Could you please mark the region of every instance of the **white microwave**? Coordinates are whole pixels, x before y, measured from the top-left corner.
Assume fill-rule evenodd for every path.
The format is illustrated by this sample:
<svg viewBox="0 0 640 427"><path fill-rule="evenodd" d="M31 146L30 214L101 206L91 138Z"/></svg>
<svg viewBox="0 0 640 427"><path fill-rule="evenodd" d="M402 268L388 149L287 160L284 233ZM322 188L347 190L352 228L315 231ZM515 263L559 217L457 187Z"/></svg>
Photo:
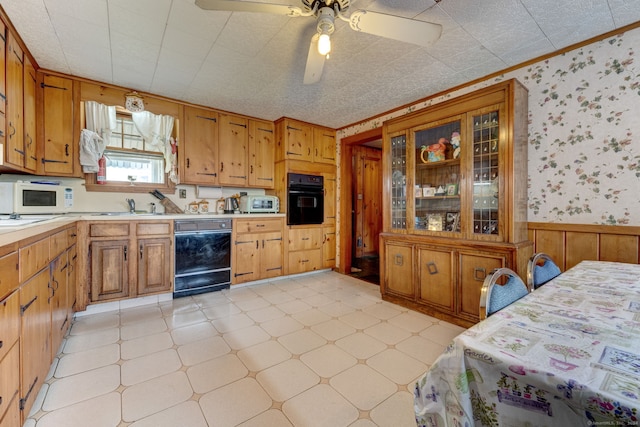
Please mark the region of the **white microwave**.
<svg viewBox="0 0 640 427"><path fill-rule="evenodd" d="M276 196L265 195L261 196L255 195L244 195L240 197L239 210L242 213L278 213L279 209L279 198Z"/></svg>
<svg viewBox="0 0 640 427"><path fill-rule="evenodd" d="M65 213L70 211L73 206L73 189L54 183L39 183L18 181L16 182L0 182L0 213L7 214L44 214Z"/></svg>

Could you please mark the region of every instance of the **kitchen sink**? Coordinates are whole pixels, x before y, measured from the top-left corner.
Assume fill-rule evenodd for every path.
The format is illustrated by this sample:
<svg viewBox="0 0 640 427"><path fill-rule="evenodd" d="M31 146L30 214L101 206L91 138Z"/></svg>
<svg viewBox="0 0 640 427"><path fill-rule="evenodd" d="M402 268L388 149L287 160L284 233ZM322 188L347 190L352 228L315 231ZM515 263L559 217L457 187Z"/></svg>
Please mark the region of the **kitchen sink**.
<svg viewBox="0 0 640 427"><path fill-rule="evenodd" d="M102 212L100 213L94 213L93 216L154 216L163 215L163 213L138 212L132 213L134 212Z"/></svg>

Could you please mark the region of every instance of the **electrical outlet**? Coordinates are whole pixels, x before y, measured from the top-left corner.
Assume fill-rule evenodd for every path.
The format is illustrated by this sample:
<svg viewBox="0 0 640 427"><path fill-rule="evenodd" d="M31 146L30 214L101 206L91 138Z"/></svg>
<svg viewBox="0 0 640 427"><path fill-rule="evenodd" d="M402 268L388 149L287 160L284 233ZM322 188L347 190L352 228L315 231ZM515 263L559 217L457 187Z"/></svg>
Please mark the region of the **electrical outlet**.
<svg viewBox="0 0 640 427"><path fill-rule="evenodd" d="M179 192L179 198L184 199L186 199L187 195L186 194L186 189L180 189Z"/></svg>

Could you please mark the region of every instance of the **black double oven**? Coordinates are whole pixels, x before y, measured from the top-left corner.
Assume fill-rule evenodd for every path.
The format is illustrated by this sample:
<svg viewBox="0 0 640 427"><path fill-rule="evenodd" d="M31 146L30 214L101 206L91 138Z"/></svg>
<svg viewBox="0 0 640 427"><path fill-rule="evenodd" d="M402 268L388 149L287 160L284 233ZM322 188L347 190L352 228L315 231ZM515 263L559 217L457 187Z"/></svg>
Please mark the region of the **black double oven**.
<svg viewBox="0 0 640 427"><path fill-rule="evenodd" d="M287 225L293 225L316 224L322 224L324 219L324 185L322 176L301 174L297 173L288 173L287 178Z"/></svg>

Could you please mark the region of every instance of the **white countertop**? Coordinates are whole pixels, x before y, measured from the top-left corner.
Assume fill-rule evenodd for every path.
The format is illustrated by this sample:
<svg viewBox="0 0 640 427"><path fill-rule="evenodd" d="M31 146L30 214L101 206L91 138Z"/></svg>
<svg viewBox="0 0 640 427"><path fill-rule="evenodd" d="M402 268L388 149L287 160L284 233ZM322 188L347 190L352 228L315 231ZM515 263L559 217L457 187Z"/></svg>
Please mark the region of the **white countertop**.
<svg viewBox="0 0 640 427"><path fill-rule="evenodd" d="M241 218L245 219L252 218L272 218L285 217L285 213L224 214L143 214L130 214L126 212L120 212L107 215L98 212L94 213L89 212L85 213L73 213L56 216L51 219L14 226L0 226L0 246L14 243L18 241L32 237L78 221L151 221L185 219L214 219L218 218L231 219ZM29 215L24 215L25 219Z"/></svg>

